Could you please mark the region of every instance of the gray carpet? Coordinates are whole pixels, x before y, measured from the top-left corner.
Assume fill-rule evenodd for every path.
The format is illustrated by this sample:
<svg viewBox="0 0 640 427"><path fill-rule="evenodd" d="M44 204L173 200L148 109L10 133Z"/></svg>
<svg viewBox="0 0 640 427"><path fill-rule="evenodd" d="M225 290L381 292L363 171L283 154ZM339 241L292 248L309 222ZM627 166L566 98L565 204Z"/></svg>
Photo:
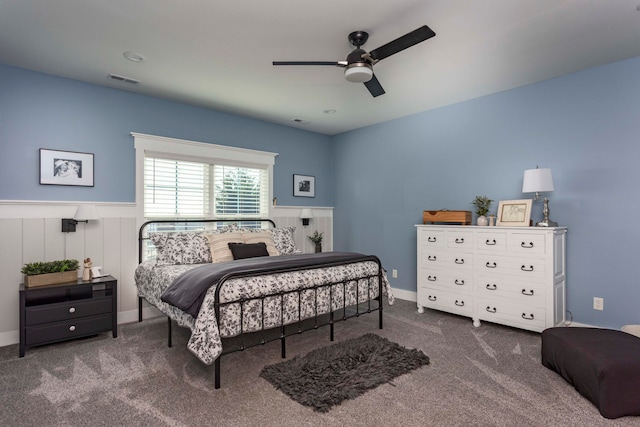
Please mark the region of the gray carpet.
<svg viewBox="0 0 640 427"><path fill-rule="evenodd" d="M226 356L222 362L222 389L213 390L212 367L204 366L185 348L189 331L174 327L174 348L166 348L166 324L164 319L122 325L116 340L106 333L94 338L28 349L25 358L19 358L17 344L0 348L0 426L11 426L321 426L640 426L640 417L627 417L616 420L604 420L593 405L581 396L558 375L540 364L540 334L486 323L475 329L469 319L434 311L418 314L414 303L398 300L393 307L385 306L385 329L377 330L377 315L365 315L336 325L336 342L342 342L372 332L408 348L417 348L429 356L431 364L379 386L324 413L317 412L292 400L259 376L264 367L281 361L279 343L275 342ZM329 345L327 327L292 337L287 341L289 358Z"/></svg>
<svg viewBox="0 0 640 427"><path fill-rule="evenodd" d="M333 406L341 404L344 400L353 399L376 387L422 366L429 364L429 358L420 350L405 348L373 333L369 333L360 337L317 349L301 357L297 356L289 360L266 366L261 372L260 375L294 400L319 412L328 412Z"/></svg>

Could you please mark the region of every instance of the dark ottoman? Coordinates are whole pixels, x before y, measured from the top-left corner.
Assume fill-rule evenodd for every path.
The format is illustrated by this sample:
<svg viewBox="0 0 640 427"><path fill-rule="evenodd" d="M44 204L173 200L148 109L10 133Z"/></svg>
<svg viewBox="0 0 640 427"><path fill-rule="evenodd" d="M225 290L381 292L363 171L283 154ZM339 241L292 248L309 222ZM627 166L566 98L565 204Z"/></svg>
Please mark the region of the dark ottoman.
<svg viewBox="0 0 640 427"><path fill-rule="evenodd" d="M542 365L557 372L581 394L592 402L604 417L611 419L629 415L640 415L640 338L622 331L592 328L568 327L557 327L547 329L542 332Z"/></svg>

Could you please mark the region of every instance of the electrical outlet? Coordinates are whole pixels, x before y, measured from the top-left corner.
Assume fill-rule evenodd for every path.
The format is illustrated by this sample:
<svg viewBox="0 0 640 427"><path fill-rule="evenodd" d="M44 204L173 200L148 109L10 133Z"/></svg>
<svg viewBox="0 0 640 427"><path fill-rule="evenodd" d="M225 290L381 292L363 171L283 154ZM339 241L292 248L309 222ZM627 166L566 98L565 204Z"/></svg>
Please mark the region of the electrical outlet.
<svg viewBox="0 0 640 427"><path fill-rule="evenodd" d="M593 302L593 309L602 311L604 307L604 298L594 297Z"/></svg>
<svg viewBox="0 0 640 427"><path fill-rule="evenodd" d="M393 269L392 272L392 276L393 278L397 278L398 277L398 273L396 269Z"/></svg>

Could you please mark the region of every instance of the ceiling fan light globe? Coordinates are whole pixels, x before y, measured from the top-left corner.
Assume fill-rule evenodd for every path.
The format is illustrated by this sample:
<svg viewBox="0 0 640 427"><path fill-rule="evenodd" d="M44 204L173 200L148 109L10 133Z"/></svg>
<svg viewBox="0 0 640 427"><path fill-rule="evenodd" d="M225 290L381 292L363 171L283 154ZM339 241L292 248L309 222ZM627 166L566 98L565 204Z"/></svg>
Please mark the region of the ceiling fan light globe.
<svg viewBox="0 0 640 427"><path fill-rule="evenodd" d="M370 65L366 64L359 63L349 65L345 70L345 77L348 81L356 83L363 83L368 81L372 79L373 75L373 71Z"/></svg>

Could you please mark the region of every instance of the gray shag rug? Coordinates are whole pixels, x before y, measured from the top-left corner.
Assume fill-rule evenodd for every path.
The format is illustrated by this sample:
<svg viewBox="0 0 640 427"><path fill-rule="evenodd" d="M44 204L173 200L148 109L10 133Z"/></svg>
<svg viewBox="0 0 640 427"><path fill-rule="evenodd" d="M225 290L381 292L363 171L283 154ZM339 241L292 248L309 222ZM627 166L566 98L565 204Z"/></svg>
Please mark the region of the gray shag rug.
<svg viewBox="0 0 640 427"><path fill-rule="evenodd" d="M290 360L265 366L259 375L294 400L319 412L328 412L333 406L341 404L344 400L356 398L367 391L390 381L399 376L430 363L429 357L419 350L405 348L373 333L369 333L357 338L314 350L302 357L297 356Z"/></svg>

